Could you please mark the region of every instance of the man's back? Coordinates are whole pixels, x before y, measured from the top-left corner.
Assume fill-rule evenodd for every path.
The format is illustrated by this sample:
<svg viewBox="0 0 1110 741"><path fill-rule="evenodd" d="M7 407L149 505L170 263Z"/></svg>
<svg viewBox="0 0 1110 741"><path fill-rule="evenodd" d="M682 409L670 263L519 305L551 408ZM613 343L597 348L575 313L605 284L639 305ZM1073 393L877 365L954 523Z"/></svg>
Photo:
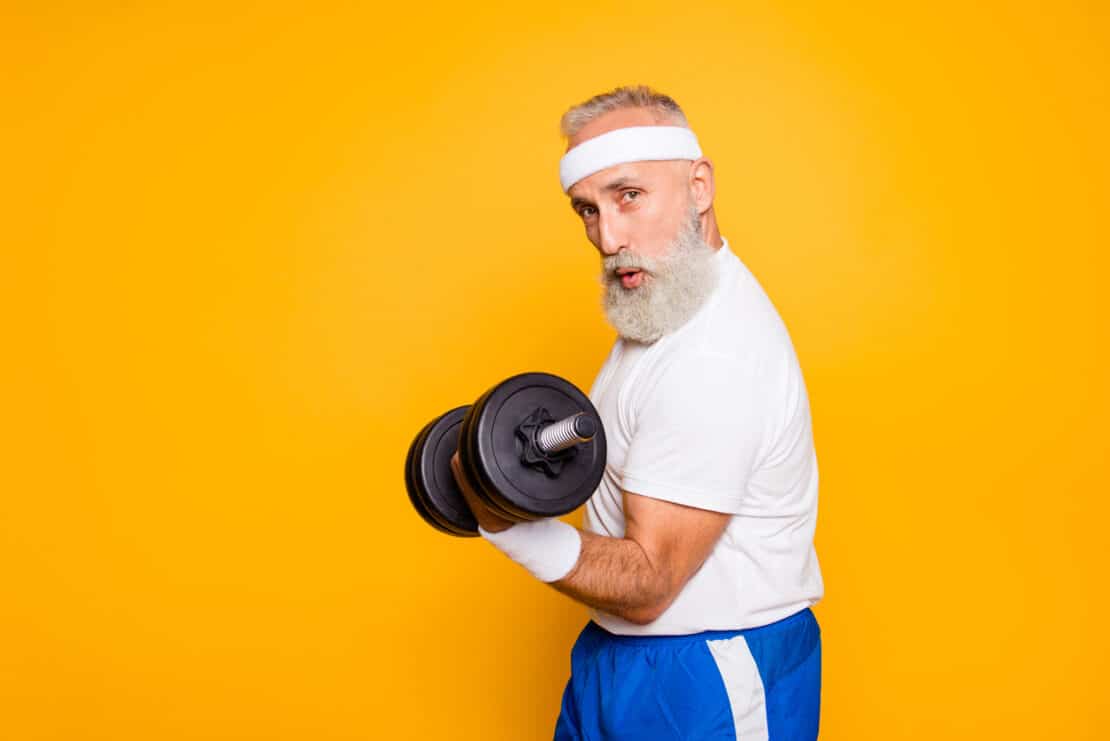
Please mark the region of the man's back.
<svg viewBox="0 0 1110 741"><path fill-rule="evenodd" d="M595 609L592 618L610 632L625 634L677 634L753 627L773 622L814 604L823 594L823 584L813 542L816 519L818 474L805 383L786 328L762 287L725 242L715 256L719 279L712 295L689 323L650 346L617 339L590 392L608 435L608 465L601 486L587 506L586 529L619 538L625 533L621 489L651 497L735 515L708 558L668 609L650 625L638 625Z"/></svg>

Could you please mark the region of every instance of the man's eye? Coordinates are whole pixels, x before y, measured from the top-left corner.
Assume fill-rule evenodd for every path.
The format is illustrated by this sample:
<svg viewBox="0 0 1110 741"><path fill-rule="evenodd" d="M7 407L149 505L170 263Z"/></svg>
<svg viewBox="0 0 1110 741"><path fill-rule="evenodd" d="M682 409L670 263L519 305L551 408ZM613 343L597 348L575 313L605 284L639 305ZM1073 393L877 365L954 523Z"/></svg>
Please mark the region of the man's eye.
<svg viewBox="0 0 1110 741"><path fill-rule="evenodd" d="M580 216L584 218L591 216L594 212L593 207L587 206L583 206L579 211Z"/></svg>
<svg viewBox="0 0 1110 741"><path fill-rule="evenodd" d="M623 193L623 197L627 197L631 196L630 200L635 199L639 195L639 191L627 191Z"/></svg>

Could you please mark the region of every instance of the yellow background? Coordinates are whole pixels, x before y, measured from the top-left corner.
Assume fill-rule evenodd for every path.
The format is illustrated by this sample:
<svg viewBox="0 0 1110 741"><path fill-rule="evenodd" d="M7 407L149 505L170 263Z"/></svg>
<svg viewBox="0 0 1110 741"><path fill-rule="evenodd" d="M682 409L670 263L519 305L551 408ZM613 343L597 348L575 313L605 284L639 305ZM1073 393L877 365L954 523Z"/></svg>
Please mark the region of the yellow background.
<svg viewBox="0 0 1110 741"><path fill-rule="evenodd" d="M3 388L0 476L0 739L528 739L549 737L584 610L528 576L485 544L439 536L414 515L403 492L401 464L410 439L425 421L513 372L545 369L588 388L613 338L598 309L597 258L557 187L558 117L567 106L618 84L647 82L678 98L717 168L720 228L774 299L790 329L809 385L823 483L817 541L828 593L817 609L825 644L822 739L1106 738L1108 441L1106 249L1110 246L1110 20L1105 3L574 3L454 5L317 3L7 3L0 9Z"/></svg>

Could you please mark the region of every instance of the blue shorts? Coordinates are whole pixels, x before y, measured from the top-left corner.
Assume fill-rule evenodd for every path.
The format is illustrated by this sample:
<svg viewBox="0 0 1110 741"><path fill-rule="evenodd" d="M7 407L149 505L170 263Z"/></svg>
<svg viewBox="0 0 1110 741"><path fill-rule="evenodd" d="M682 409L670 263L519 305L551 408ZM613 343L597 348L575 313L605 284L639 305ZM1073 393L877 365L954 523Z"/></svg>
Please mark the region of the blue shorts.
<svg viewBox="0 0 1110 741"><path fill-rule="evenodd" d="M772 741L812 741L818 734L821 675L821 646L819 626L810 608L778 621L752 629L708 632L676 636L624 636L611 634L592 622L583 629L571 652L571 676L566 686L555 731L555 741L595 741L683 739L768 739Z"/></svg>

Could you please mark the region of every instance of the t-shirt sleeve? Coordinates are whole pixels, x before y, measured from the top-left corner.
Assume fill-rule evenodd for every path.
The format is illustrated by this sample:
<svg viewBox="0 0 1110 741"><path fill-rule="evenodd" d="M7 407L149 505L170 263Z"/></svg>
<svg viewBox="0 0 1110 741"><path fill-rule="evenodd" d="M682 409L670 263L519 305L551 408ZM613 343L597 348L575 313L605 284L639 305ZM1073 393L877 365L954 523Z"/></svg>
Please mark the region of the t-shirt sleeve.
<svg viewBox="0 0 1110 741"><path fill-rule="evenodd" d="M677 359L665 368L658 382L636 401L639 407L623 473L622 489L636 494L704 509L736 514L741 511L746 490L762 442L765 403L758 389L753 364L742 359L722 356L690 355Z"/></svg>

